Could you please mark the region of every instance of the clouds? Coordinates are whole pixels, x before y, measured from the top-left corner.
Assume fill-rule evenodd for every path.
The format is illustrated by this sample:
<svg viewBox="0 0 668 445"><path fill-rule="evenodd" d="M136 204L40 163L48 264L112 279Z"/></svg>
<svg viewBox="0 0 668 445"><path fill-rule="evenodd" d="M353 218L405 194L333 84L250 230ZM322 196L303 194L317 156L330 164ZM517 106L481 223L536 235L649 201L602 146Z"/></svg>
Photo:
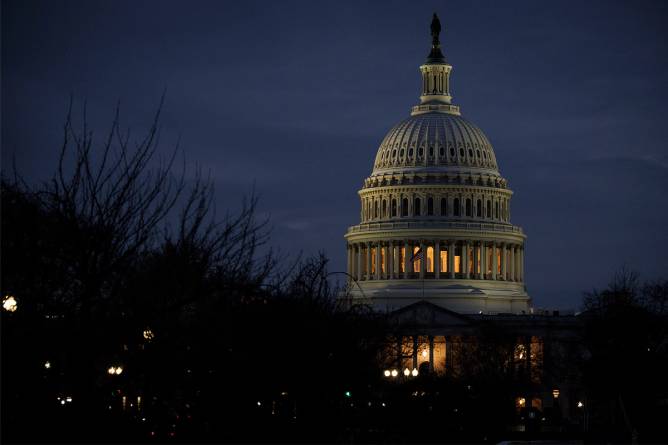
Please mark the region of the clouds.
<svg viewBox="0 0 668 445"><path fill-rule="evenodd" d="M575 306L582 290L605 282L611 270L625 262L650 276L668 270L665 247L668 210L665 197L668 131L663 121L668 101L665 23L667 15L664 2L474 2L448 3L446 10L441 2L337 2L332 4L303 2L207 2L153 1L83 2L12 1L3 3L2 28L2 161L4 170L13 156L29 180L44 179L55 160L69 95L88 100L90 122L100 132L109 124L115 103L120 99L124 120L138 136L147 125L165 87L168 91L162 130L165 154L180 137L186 159L215 176L219 212L233 205L255 184L261 196L261 211L272 215L275 241L289 249L310 252L325 249L332 258L332 270L345 269L344 232L360 218L357 191L369 171L384 133L408 114L419 93L418 68L429 50L429 20L434 9L442 15L444 53L453 66L452 91L465 116L482 128L494 145L500 167L514 191L512 219L528 233L527 276L531 295L538 306Z"/></svg>

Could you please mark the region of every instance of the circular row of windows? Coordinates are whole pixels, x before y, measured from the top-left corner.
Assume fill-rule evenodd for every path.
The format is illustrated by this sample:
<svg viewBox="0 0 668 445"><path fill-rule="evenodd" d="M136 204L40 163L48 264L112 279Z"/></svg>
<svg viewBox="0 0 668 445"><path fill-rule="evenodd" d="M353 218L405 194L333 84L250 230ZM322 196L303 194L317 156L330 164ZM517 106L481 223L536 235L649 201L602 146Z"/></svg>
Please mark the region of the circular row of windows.
<svg viewBox="0 0 668 445"><path fill-rule="evenodd" d="M494 219L509 222L509 200L505 199L480 199L474 200L470 198L461 199L457 198L450 199L443 197L439 201L429 196L426 200L426 206L423 206L423 198L416 197L411 200L405 197L399 200L395 198L389 200L385 199L379 200L368 199L363 205L362 212L362 220L366 221L385 218L417 216L437 216L472 217Z"/></svg>
<svg viewBox="0 0 668 445"><path fill-rule="evenodd" d="M492 155L487 150L478 148L474 150L473 148L464 149L463 147L459 147L459 158L464 159L467 152L470 160L484 161L482 162L492 161ZM388 148L381 152L380 161L384 162L392 160L396 160L398 155L400 159L404 159L405 148L398 149L396 148L392 149ZM419 147L417 150L417 158L424 158L424 147ZM450 147L449 152L450 158L456 158L457 151L454 147ZM439 149L439 158L445 158L445 147L441 146ZM413 158L415 153L412 147L407 150L409 160ZM435 152L434 146L429 146L429 157L433 159Z"/></svg>

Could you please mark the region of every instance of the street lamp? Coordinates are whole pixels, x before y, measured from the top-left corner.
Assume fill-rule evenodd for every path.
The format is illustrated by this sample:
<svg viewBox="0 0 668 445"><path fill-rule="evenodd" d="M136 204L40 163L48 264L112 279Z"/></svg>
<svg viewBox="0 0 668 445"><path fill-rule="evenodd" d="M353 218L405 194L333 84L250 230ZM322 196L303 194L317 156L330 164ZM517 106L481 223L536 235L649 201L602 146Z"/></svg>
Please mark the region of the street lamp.
<svg viewBox="0 0 668 445"><path fill-rule="evenodd" d="M394 368L391 372L391 376L393 377L397 377L398 375L398 371L395 369Z"/></svg>
<svg viewBox="0 0 668 445"><path fill-rule="evenodd" d="M417 377L419 373L417 369L418 368L414 368L412 371L412 375L413 377Z"/></svg>
<svg viewBox="0 0 668 445"><path fill-rule="evenodd" d="M14 312L18 309L18 305L17 301L15 297L10 295L6 295L3 300L3 309L9 312Z"/></svg>
<svg viewBox="0 0 668 445"><path fill-rule="evenodd" d="M385 370L384 372L384 376L386 377L390 377L391 375L391 371L389 370Z"/></svg>
<svg viewBox="0 0 668 445"><path fill-rule="evenodd" d="M149 342L153 340L155 336L153 332L150 328L146 328L143 332L143 337L145 340Z"/></svg>
<svg viewBox="0 0 668 445"><path fill-rule="evenodd" d="M409 377L411 372L408 368L405 368L403 372L404 376Z"/></svg>
<svg viewBox="0 0 668 445"><path fill-rule="evenodd" d="M120 375L123 371L123 370L122 366L112 366L108 368L107 371L109 375Z"/></svg>

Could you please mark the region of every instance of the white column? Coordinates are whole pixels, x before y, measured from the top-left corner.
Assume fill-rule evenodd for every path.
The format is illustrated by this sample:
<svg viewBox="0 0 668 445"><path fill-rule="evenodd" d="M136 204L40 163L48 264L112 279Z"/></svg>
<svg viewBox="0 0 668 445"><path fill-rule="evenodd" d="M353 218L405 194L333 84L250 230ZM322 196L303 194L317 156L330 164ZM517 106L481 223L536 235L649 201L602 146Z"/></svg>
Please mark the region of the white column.
<svg viewBox="0 0 668 445"><path fill-rule="evenodd" d="M503 280L507 280L507 247L505 243L504 242L501 246L501 276Z"/></svg>
<svg viewBox="0 0 668 445"><path fill-rule="evenodd" d="M422 257L420 261L420 269L419 273L420 279L424 279L425 275L426 265L426 247L423 240L421 240L420 243L420 250Z"/></svg>
<svg viewBox="0 0 668 445"><path fill-rule="evenodd" d="M375 263L376 266L375 271L375 279L378 280L381 278L381 272L382 268L381 263L381 248L382 244L379 240L376 245L376 249L375 254L376 258Z"/></svg>
<svg viewBox="0 0 668 445"><path fill-rule="evenodd" d="M411 264L410 260L411 256L409 242L410 241L406 240L404 242L405 251L404 252L404 278L409 278L410 276L410 266Z"/></svg>
<svg viewBox="0 0 668 445"><path fill-rule="evenodd" d="M508 279L509 281L513 281L515 280L514 275L514 245L510 245L508 251L509 264L508 265Z"/></svg>
<svg viewBox="0 0 668 445"><path fill-rule="evenodd" d="M471 277L475 279L475 278L479 278L478 275L478 266L479 258L478 247L478 243L474 241L472 243L472 252L473 264L473 268L471 272Z"/></svg>
<svg viewBox="0 0 668 445"><path fill-rule="evenodd" d="M498 263L497 252L497 246L496 242L492 242L492 280L496 280L497 278Z"/></svg>
<svg viewBox="0 0 668 445"><path fill-rule="evenodd" d="M371 243L367 241L366 246L366 280L371 280L372 277L371 272L371 260L372 262L371 253Z"/></svg>
<svg viewBox="0 0 668 445"><path fill-rule="evenodd" d="M448 274L449 278L453 278L455 277L454 272L454 254L455 246L454 242L450 239L448 246Z"/></svg>
<svg viewBox="0 0 668 445"><path fill-rule="evenodd" d="M485 243L486 242L482 241L480 243L480 268L479 279L485 279L486 269L486 260L487 254L486 250Z"/></svg>
<svg viewBox="0 0 668 445"><path fill-rule="evenodd" d="M520 281L525 282L525 264L524 260L525 250L523 245L520 252L520 262L521 260L520 269Z"/></svg>
<svg viewBox="0 0 668 445"><path fill-rule="evenodd" d="M469 244L467 240L462 242L462 253L461 260L463 268L462 269L464 276L464 278L468 279L470 278L469 263Z"/></svg>
<svg viewBox="0 0 668 445"><path fill-rule="evenodd" d="M434 267L435 279L440 279L440 267L441 269L440 260L440 242L438 239L435 243L434 248Z"/></svg>
<svg viewBox="0 0 668 445"><path fill-rule="evenodd" d="M387 279L392 279L394 274L394 243L395 242L391 241L387 243L386 251L387 267L386 271Z"/></svg>
<svg viewBox="0 0 668 445"><path fill-rule="evenodd" d="M361 244L357 243L356 245L357 247L356 260L357 258L356 265L356 278L358 281L363 279L362 274L362 248Z"/></svg>

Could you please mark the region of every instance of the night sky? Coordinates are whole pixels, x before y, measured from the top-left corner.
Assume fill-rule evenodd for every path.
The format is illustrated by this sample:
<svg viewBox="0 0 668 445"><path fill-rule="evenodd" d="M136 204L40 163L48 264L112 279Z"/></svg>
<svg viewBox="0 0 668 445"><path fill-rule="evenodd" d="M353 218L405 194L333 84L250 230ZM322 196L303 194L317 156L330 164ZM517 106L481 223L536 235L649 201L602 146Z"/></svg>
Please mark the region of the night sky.
<svg viewBox="0 0 668 445"><path fill-rule="evenodd" d="M6 172L14 156L19 170L31 182L47 179L53 170L62 138L62 125L71 95L78 111L86 99L89 120L102 136L120 100L123 121L139 138L166 90L160 153L168 155L179 138L191 172L197 164L215 180L218 214L237 207L243 194L255 186L261 197L260 213L272 216L273 243L287 253L325 251L332 261L331 270L345 270L345 228L359 222L358 190L371 170L376 151L385 133L418 103L420 80L418 68L430 50L429 23L436 10L444 27L441 39L447 60L453 65L452 92L464 116L481 127L493 144L501 172L513 189L512 221L528 234L526 265L527 288L537 307L578 308L582 291L601 286L625 263L645 278L668 277L668 126L666 122L668 107L668 1L473 2L469 1L380 2L126 1L19 1L2 1L2 168Z"/></svg>

